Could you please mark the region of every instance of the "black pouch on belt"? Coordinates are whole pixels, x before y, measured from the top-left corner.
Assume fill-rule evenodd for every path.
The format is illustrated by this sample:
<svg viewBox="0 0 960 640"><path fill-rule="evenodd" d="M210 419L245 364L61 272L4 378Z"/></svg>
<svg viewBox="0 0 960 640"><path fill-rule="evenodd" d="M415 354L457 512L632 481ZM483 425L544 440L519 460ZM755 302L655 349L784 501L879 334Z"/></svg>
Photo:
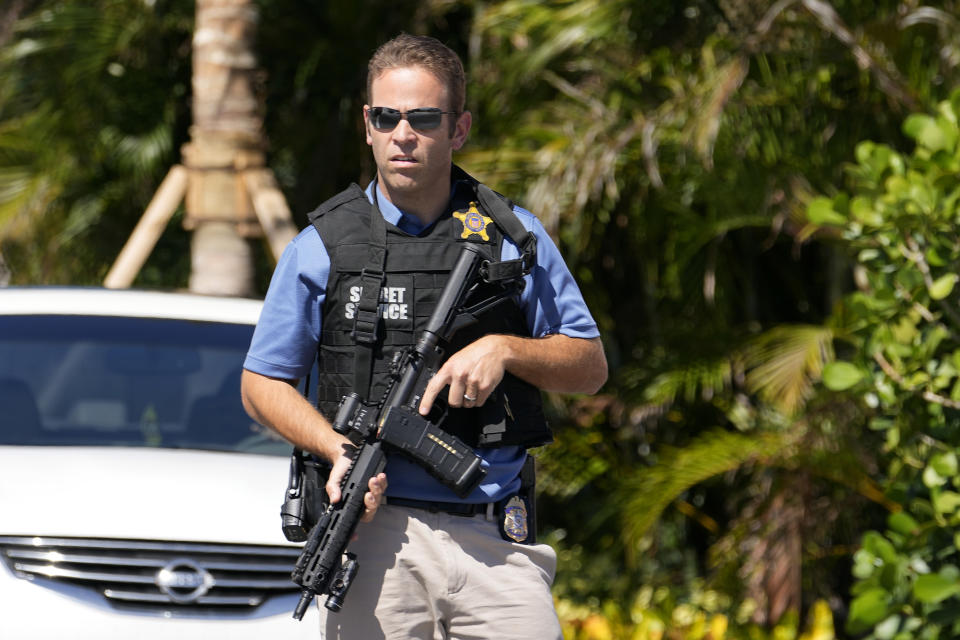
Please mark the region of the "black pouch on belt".
<svg viewBox="0 0 960 640"><path fill-rule="evenodd" d="M518 493L498 502L496 506L497 516L500 535L504 540L524 544L535 544L537 535L536 516L535 475L535 459L528 453L521 472L521 485Z"/></svg>
<svg viewBox="0 0 960 640"><path fill-rule="evenodd" d="M294 542L302 542L306 540L312 527L316 524L327 505L327 497L325 486L331 467L314 456L299 449L294 449L291 458L290 474L281 509L282 530L287 540Z"/></svg>

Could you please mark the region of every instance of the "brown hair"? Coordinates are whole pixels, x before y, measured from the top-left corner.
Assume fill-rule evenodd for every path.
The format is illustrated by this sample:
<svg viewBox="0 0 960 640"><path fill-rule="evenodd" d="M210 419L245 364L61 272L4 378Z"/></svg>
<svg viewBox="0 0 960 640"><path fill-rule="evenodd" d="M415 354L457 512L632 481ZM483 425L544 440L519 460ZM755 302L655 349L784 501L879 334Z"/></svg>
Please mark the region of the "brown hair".
<svg viewBox="0 0 960 640"><path fill-rule="evenodd" d="M411 67L420 67L434 75L446 86L450 102L449 109L460 113L464 111L465 97L465 73L461 60L455 52L435 38L427 36L418 36L402 33L379 47L369 61L366 88L369 102L373 80L389 69Z"/></svg>

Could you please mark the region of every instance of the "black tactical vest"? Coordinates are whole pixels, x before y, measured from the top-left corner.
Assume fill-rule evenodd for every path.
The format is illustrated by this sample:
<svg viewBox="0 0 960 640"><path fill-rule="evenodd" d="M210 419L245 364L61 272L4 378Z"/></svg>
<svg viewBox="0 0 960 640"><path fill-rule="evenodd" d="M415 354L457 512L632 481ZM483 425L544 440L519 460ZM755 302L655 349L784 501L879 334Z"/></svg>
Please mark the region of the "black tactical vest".
<svg viewBox="0 0 960 640"><path fill-rule="evenodd" d="M356 183L307 216L322 239L332 262L322 314L322 330L318 356L319 366L318 409L331 420L342 397L353 390L373 403L382 399L390 381L390 368L394 355L414 345L432 313L464 241L477 242L493 263L499 263L505 234L496 224L474 225L485 214L494 219L511 215L510 227L522 230L508 200L498 195L497 215L491 216L478 195L479 184L455 166L453 180L459 180L450 211L420 235L414 236L387 222ZM439 426L473 446L538 446L552 440L543 412L539 389L508 373L482 408L449 408ZM508 301L481 316L478 323L456 333L444 350L449 355L486 334L499 333L530 336L524 316L515 299ZM373 354L366 363L357 359L357 353L364 348ZM380 291L378 300L361 295L366 285L368 292Z"/></svg>

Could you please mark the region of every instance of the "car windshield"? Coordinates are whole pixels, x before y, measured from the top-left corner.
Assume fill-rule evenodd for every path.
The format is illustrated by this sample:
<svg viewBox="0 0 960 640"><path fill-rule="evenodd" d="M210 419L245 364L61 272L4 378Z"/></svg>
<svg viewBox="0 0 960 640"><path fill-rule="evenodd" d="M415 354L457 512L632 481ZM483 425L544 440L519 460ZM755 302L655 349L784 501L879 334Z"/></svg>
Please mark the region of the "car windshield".
<svg viewBox="0 0 960 640"><path fill-rule="evenodd" d="M249 418L242 407L239 391L241 367L253 330L251 325L126 317L0 315L0 444L15 445L131 446L204 449L282 455L289 455L290 445Z"/></svg>

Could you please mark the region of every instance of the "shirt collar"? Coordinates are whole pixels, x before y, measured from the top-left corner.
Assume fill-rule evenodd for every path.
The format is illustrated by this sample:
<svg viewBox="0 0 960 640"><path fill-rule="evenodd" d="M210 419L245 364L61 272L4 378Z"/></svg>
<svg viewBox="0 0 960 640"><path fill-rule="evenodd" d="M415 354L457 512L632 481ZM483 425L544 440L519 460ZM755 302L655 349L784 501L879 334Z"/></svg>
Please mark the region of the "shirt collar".
<svg viewBox="0 0 960 640"><path fill-rule="evenodd" d="M405 219L417 225L418 221L412 216L403 214L395 205L380 194L377 188L377 180L373 179L368 185L366 189L366 194L369 201L376 204L384 219L388 222L396 226L400 227Z"/></svg>
<svg viewBox="0 0 960 640"><path fill-rule="evenodd" d="M368 200L376 203L384 219L410 235L418 235L430 226L422 224L419 219L402 211L381 194L377 186L377 180L373 179L367 186L366 193ZM468 205L473 192L469 176L454 164L451 176L451 185L450 200L447 208L448 212L457 210Z"/></svg>

